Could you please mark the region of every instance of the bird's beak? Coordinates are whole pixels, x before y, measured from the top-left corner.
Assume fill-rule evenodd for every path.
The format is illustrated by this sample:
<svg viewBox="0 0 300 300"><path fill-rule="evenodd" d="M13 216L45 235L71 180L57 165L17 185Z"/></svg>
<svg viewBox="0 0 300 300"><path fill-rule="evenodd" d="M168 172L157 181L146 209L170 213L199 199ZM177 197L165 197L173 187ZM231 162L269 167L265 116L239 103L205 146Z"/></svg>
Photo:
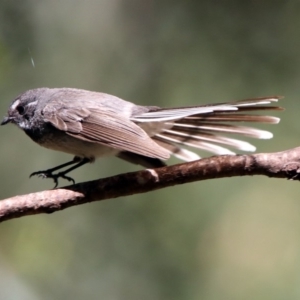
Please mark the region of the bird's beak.
<svg viewBox="0 0 300 300"><path fill-rule="evenodd" d="M12 121L12 118L10 117L6 117L8 116L4 117L4 118L1 123L0 125L4 125Z"/></svg>

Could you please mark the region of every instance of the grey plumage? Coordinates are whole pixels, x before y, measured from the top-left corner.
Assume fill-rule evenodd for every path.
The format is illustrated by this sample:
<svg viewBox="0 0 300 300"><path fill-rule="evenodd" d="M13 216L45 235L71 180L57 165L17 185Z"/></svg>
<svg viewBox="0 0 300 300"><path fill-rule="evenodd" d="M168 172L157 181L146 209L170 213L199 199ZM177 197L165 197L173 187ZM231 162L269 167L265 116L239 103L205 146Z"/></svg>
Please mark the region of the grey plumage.
<svg viewBox="0 0 300 300"><path fill-rule="evenodd" d="M123 159L148 167L163 165L163 161L174 155L183 160L189 161L200 158L198 154L185 148L186 146L203 150L216 154L235 154L230 148L245 151L254 151L255 147L249 143L226 135L238 134L249 137L267 139L272 137L271 132L234 124L244 122L277 124L280 119L276 117L254 114L258 111L271 110L282 110L277 106L268 105L278 101L279 97L269 97L200 106L175 108L166 109L153 106L139 106L111 95L83 90L67 88L41 88L28 91L18 96L12 103L2 124L11 122L17 125L22 129L36 142L44 147L69 153L91 162L97 157L108 155L116 155Z"/></svg>

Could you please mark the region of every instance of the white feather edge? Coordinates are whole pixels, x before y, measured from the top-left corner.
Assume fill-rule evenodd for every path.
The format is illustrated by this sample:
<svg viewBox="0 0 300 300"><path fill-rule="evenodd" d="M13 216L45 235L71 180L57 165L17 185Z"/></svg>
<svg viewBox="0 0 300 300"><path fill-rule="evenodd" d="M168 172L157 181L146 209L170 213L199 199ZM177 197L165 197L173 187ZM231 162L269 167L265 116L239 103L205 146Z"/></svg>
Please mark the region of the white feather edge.
<svg viewBox="0 0 300 300"><path fill-rule="evenodd" d="M220 110L223 111L234 111L238 110L238 108L233 106L225 105L218 105L220 106L200 107L196 107L177 109L167 109L151 112L144 113L140 115L133 117L129 118L133 121L138 122L159 122L180 119L191 115L208 113Z"/></svg>
<svg viewBox="0 0 300 300"><path fill-rule="evenodd" d="M163 140L178 144L184 145L200 149L217 154L218 155L224 155L228 154L231 155L235 155L235 152L233 152L223 147L212 144L211 143L201 142L201 146L191 143L187 142L183 142L173 138L167 137L162 134L155 135Z"/></svg>
<svg viewBox="0 0 300 300"><path fill-rule="evenodd" d="M180 147L174 143L166 142L164 139L164 143L173 144L175 145L176 149L175 153L170 150L168 150L170 155L172 155L178 158L179 159L186 161L192 161L197 160L201 158L199 155L192 151Z"/></svg>
<svg viewBox="0 0 300 300"><path fill-rule="evenodd" d="M239 150L253 152L256 150L256 147L251 144L247 142L235 139L227 138L228 137L217 136L217 137L221 138L220 143L223 141L225 145L227 145L231 147L234 147ZM164 130L164 132L179 136L186 137L190 137L200 141L206 141L210 143L218 143L218 141L214 141L209 138L210 137L201 136L201 133L199 136L195 135L188 134L186 133L173 130Z"/></svg>
<svg viewBox="0 0 300 300"><path fill-rule="evenodd" d="M180 148L180 152L170 153L177 158L186 161L192 161L200 159L201 157L197 154L193 152L183 148Z"/></svg>
<svg viewBox="0 0 300 300"><path fill-rule="evenodd" d="M200 130L215 131L227 133L234 133L243 135L252 134L254 138L263 139L270 139L274 136L271 132L263 130L251 128L252 127L245 127L245 131L246 129L248 131L244 133L242 132L242 127L239 127L241 130L236 132L229 128L222 128L212 125L211 126L207 125L203 125L197 126L188 124L184 124L176 123L176 126L187 128L199 129Z"/></svg>
<svg viewBox="0 0 300 300"><path fill-rule="evenodd" d="M236 104L233 104L234 106L239 107L244 106L257 105L261 105L270 104L272 102L278 102L278 98L269 98L262 100L258 101L254 99L253 102L249 102L245 103L241 102L242 103L237 102Z"/></svg>
<svg viewBox="0 0 300 300"><path fill-rule="evenodd" d="M157 122L173 120L178 119L197 114L201 114L208 113L216 111L236 111L240 107L244 107L256 105L262 105L269 104L272 102L276 102L279 100L276 98L268 98L263 100L259 100L253 99L253 101L249 100L249 102L244 103L240 102L229 104L224 104L205 106L193 107L164 109L156 111L143 113L143 114L133 117L131 117L131 120L137 122Z"/></svg>

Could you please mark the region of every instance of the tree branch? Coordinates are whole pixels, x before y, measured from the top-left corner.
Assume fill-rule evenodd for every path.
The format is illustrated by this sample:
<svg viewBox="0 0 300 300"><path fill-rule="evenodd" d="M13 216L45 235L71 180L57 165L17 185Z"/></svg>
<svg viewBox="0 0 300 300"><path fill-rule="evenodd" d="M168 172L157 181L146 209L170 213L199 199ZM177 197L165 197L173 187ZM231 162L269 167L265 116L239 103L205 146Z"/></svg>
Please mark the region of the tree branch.
<svg viewBox="0 0 300 300"><path fill-rule="evenodd" d="M300 176L300 147L276 153L261 153L250 155L239 155L233 156L229 155L219 156L215 156L191 162L155 169L148 169L97 180L77 184L70 186L14 197L0 201L0 222L11 219L29 215L44 213L50 213L81 204L140 193L143 193L179 184L210 179L238 176L263 175L270 177L283 178L299 180Z"/></svg>

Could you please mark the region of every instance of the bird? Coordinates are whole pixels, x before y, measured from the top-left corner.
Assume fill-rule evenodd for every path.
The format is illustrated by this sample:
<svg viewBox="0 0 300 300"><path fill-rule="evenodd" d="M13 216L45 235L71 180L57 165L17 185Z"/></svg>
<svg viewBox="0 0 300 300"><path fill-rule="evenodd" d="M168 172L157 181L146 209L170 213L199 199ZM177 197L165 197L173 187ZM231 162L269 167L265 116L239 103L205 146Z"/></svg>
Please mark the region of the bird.
<svg viewBox="0 0 300 300"><path fill-rule="evenodd" d="M141 106L109 94L73 88L39 88L26 91L15 98L10 105L1 125L11 123L16 125L26 133L33 141L42 146L53 150L60 151L74 155L73 160L52 168L32 173L30 177L36 175L43 178L52 178L57 188L59 177L75 183L74 179L66 174L87 163L93 162L96 158L114 155L123 160L149 168L164 167L166 162L172 155L183 161L193 161L202 158L193 149L199 149L217 155L234 155L236 150L253 152L257 148L248 142L231 136L234 135L262 139L269 139L273 136L271 132L242 125L243 122L276 124L280 121L279 117L257 114L257 112L278 111L284 108L272 104L283 97L277 96L265 97L211 104L170 108L163 108L156 106ZM68 168L62 171L54 173L64 168Z"/></svg>

